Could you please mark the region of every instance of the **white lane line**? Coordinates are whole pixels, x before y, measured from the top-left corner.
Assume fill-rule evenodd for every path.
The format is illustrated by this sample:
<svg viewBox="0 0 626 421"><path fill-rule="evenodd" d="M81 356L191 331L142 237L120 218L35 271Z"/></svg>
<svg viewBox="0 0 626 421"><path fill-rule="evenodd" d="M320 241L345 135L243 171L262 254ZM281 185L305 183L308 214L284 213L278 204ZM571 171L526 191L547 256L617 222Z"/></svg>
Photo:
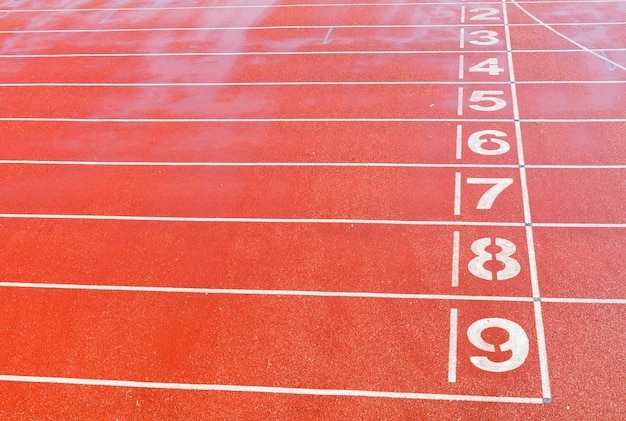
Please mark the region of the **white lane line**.
<svg viewBox="0 0 626 421"><path fill-rule="evenodd" d="M525 9L518 1L514 0L510 0L518 9L542 26L549 30L558 36L564 39L570 43L610 64L615 67L620 69L626 72L626 67L616 62L605 57L600 53L588 48L553 28L550 24L547 24L537 17Z"/></svg>
<svg viewBox="0 0 626 421"><path fill-rule="evenodd" d="M1 281L0 288L14 288L52 290L71 290L121 292L156 293L182 294L219 295L280 296L334 298L418 300L435 300L484 302L511 302L528 303L533 302L533 298L520 296L481 296L446 294L381 293L361 291L325 291L303 290L275 290L253 289L221 289L209 288L175 287L142 286L132 285L105 285L81 284L14 282ZM542 297L540 301L551 303L625 305L626 299L618 298L584 298L562 297Z"/></svg>
<svg viewBox="0 0 626 421"><path fill-rule="evenodd" d="M528 253L530 278L533 297L541 299L537 269L534 240L527 179L519 108L512 50L512 46L508 15L507 0L502 0L502 10L508 62L511 86L511 91L515 131L517 147L524 214L524 218ZM542 395L546 403L551 402L551 389L545 333L541 302L538 300L533 302L535 325L541 380Z"/></svg>
<svg viewBox="0 0 626 421"><path fill-rule="evenodd" d="M539 223L535 222L532 227L547 228L608 228L612 229L617 228L626 228L626 223L548 223Z"/></svg>
<svg viewBox="0 0 626 421"><path fill-rule="evenodd" d="M443 50L439 51L423 50L378 50L370 51L360 50L350 51L346 50L342 51L264 51L232 52L155 52L133 53L70 53L48 54L1 54L0 58L76 58L85 58L94 57L98 58L115 57L176 57L174 56L189 57L218 56L283 56L288 55L297 56L320 55L409 55L432 54L458 54L458 50ZM470 51L466 50L464 53L484 53L484 51ZM492 50L493 53L504 53L505 51ZM610 51L608 48L603 50Z"/></svg>
<svg viewBox="0 0 626 421"><path fill-rule="evenodd" d="M292 8L325 8L348 7L394 7L437 6L454 6L477 3L482 4L499 4L501 1L488 1L451 2L447 3L435 2L412 2L400 3L396 2L384 3L311 3L287 4L234 5L178 6L154 7L136 7L114 8L110 7L90 8L70 8L24 9L0 9L0 12L32 13L53 12L59 12L63 13L76 12L113 11L113 10L126 11L148 11L171 10L195 10L226 9L269 9ZM538 1L520 1L520 3L539 4L555 4L572 3L572 0L540 0ZM577 0L575 4L594 3L618 3L625 0Z"/></svg>
<svg viewBox="0 0 626 421"><path fill-rule="evenodd" d="M88 29L86 28L64 29L10 30L0 30L0 34L32 34L81 33L111 33L154 32L225 31L252 31L275 30L304 30L327 29L331 25L280 25L276 26L218 27L140 27ZM393 29L446 28L475 27L483 28L501 26L497 24L476 24L468 23L466 24L404 24L372 25L333 25L332 27L338 29ZM574 23L551 23L550 26L615 26L626 25L626 22L578 22ZM511 24L508 26L517 27L542 27L543 25L536 23L529 24Z"/></svg>
<svg viewBox="0 0 626 421"><path fill-rule="evenodd" d="M333 122L357 122L406 123L433 122L456 123L461 122L510 123L511 119L496 118L492 119L446 118L79 118L57 117L0 117L0 121L27 122L50 122L83 123L87 122L92 123L277 123L302 122L306 123ZM604 119L519 119L523 123L626 123L626 118Z"/></svg>
<svg viewBox="0 0 626 421"><path fill-rule="evenodd" d="M462 159L463 142L462 135L462 125L458 124L460 125L457 125L456 140L455 151L455 159L458 160Z"/></svg>
<svg viewBox="0 0 626 421"><path fill-rule="evenodd" d="M13 219L85 220L128 221L188 222L209 223L248 223L271 224L353 224L376 225L435 226L450 226L523 227L524 223L514 222L435 221L417 220L386 220L364 219L331 219L309 218L257 218L235 217L231 218L221 217L184 217L168 216L112 215L74 214L42 214L20 213L1 213L0 218Z"/></svg>
<svg viewBox="0 0 626 421"><path fill-rule="evenodd" d="M169 83L165 82L155 83L131 82L113 83L98 82L88 83L39 82L19 83L0 83L0 87L217 87L240 86L331 86L346 85L350 86L391 85L406 86L417 85L458 85L458 82L442 81L298 81L270 82L177 82ZM472 81L465 84L484 85L484 82ZM509 82L501 81L499 82L495 81L491 84L508 85Z"/></svg>
<svg viewBox="0 0 626 421"><path fill-rule="evenodd" d="M458 309L454 308L450 310L450 324L449 347L448 376L448 383L456 383L457 365L457 359L458 325Z"/></svg>
<svg viewBox="0 0 626 421"><path fill-rule="evenodd" d="M0 117L0 121L31 122L69 122L114 123L271 123L308 122L316 123L323 122L380 122L384 123L405 122L485 122L510 122L510 119L457 119L415 118L76 118L54 117ZM576 120L559 120L565 122L578 121Z"/></svg>
<svg viewBox="0 0 626 421"><path fill-rule="evenodd" d="M397 163L337 162L221 162L174 162L124 161L45 161L23 160L0 160L0 165L59 165L82 166L149 166L194 167L341 167L357 167L374 168L378 167L391 168L518 168L518 165L506 164L443 164L435 163L431 164Z"/></svg>
<svg viewBox="0 0 626 421"><path fill-rule="evenodd" d="M212 391L250 393L327 396L339 396L394 399L455 401L534 404L540 404L544 402L539 398L508 397L498 396L483 396L423 393L374 391L368 390L333 389L292 388L282 387L233 385L219 384L179 383L146 382L138 381L54 377L6 375L0 375L0 381L5 382L39 383L90 386L119 387L130 388L177 390Z"/></svg>
<svg viewBox="0 0 626 421"><path fill-rule="evenodd" d="M587 165L557 165L543 164L537 165L533 164L531 165L526 165L526 169L626 169L626 165L597 165L593 164Z"/></svg>
<svg viewBox="0 0 626 421"><path fill-rule="evenodd" d="M416 85L458 85L458 82L448 81L284 81L280 82L264 81L257 82L151 82L29 82L0 83L0 87L217 87L240 86L333 86L341 85L356 86L362 85L366 86L373 85ZM570 80L566 81L550 80L538 81L516 81L517 85L566 84L626 84L626 80ZM486 85L482 81L463 81L467 85ZM509 81L491 81L490 85L510 85Z"/></svg>
<svg viewBox="0 0 626 421"><path fill-rule="evenodd" d="M461 173L456 171L455 175L454 188L454 215L458 217L461 213Z"/></svg>
<svg viewBox="0 0 626 421"><path fill-rule="evenodd" d="M129 285L108 285L31 283L23 282L0 282L0 287L7 288L39 289L44 290L74 290L97 291L154 293L192 294L211 295L241 295L264 296L277 296L351 298L415 300L439 300L462 301L492 301L519 302L528 303L534 300L530 297L502 296L479 296L444 294L383 293L360 291L324 291L302 290L275 290L253 289L222 289L208 288L137 286Z"/></svg>
<svg viewBox="0 0 626 421"><path fill-rule="evenodd" d="M587 118L589 119L582 118L577 119L520 119L520 122L525 123L622 123L626 122L626 118L603 119L599 119Z"/></svg>
<svg viewBox="0 0 626 421"><path fill-rule="evenodd" d="M524 223L520 222L468 221L447 221L403 220L350 219L290 218L253 218L235 217L231 218L219 217L188 217L164 216L116 215L72 214L42 214L20 213L1 213L0 218L11 219L91 220L120 221L142 221L208 223L248 223L271 224L354 224L377 225L436 226L514 227L525 227ZM550 228L626 228L626 223L533 223L533 227Z"/></svg>
<svg viewBox="0 0 626 421"><path fill-rule="evenodd" d="M553 303L581 304L590 304L613 305L626 305L626 299L620 299L600 298L602 299L594 298L556 298L542 297L541 300L542 302Z"/></svg>
<svg viewBox="0 0 626 421"><path fill-rule="evenodd" d="M460 252L460 231L453 231L453 241L452 264L452 276L451 274L452 279L451 283L452 287L457 287L459 286Z"/></svg>
<svg viewBox="0 0 626 421"><path fill-rule="evenodd" d="M343 51L265 51L233 52L156 52L134 53L71 53L49 54L1 54L0 58L12 59L33 58L86 58L117 57L121 58L142 57L192 57L215 56L278 56L291 55L296 56L319 55L409 55L432 54L458 54L459 50L387 50L365 51L366 50L352 51L345 50ZM522 53L579 53L584 52L579 49L556 49L550 50L540 49L520 50L515 50L515 54ZM600 51L611 52L621 52L626 51L626 48L604 48ZM463 50L463 54L485 54L485 51L475 50ZM505 54L507 50L490 50L489 52L493 54Z"/></svg>

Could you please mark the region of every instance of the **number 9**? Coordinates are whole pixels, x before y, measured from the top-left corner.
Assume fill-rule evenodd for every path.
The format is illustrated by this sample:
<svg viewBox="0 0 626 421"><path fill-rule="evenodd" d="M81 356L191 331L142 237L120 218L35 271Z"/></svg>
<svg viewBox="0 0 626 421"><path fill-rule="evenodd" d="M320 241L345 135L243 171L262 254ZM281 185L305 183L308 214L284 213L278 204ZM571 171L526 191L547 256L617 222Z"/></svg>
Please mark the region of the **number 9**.
<svg viewBox="0 0 626 421"><path fill-rule="evenodd" d="M509 336L508 340L500 346L500 351L511 351L512 355L508 360L501 362L495 362L484 356L474 356L469 358L472 364L478 368L490 372L505 372L513 370L521 366L525 361L529 352L529 340L527 335L523 328L510 320L498 318L488 318L479 320L471 324L467 331L467 335L470 342L478 349L489 352L497 352L494 345L486 342L482 337L482 332L489 328L500 328L505 330Z"/></svg>

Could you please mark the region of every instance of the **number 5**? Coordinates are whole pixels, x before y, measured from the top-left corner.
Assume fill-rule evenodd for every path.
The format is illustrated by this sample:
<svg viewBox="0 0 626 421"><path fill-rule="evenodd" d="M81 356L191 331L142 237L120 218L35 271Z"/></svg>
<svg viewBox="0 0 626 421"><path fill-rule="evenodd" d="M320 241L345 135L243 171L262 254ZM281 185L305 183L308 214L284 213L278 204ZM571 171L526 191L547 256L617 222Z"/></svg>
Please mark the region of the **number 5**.
<svg viewBox="0 0 626 421"><path fill-rule="evenodd" d="M490 105L473 104L469 105L470 108L477 111L497 111L502 109L506 107L507 103L506 103L505 99L498 97L504 95L504 91L473 91L470 97L469 101L474 103L478 103L482 102L491 103Z"/></svg>

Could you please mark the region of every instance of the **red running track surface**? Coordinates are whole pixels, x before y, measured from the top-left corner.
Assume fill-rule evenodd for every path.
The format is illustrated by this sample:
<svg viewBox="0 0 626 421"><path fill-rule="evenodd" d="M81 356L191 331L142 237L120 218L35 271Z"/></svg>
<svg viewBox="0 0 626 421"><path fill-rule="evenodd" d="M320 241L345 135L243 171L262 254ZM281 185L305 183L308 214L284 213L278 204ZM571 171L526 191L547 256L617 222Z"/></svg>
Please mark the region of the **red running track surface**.
<svg viewBox="0 0 626 421"><path fill-rule="evenodd" d="M296 2L292 0L138 0L0 0L0 287L4 303L0 308L0 413L3 419L475 419L618 420L624 415L626 228L626 1L536 1Z"/></svg>

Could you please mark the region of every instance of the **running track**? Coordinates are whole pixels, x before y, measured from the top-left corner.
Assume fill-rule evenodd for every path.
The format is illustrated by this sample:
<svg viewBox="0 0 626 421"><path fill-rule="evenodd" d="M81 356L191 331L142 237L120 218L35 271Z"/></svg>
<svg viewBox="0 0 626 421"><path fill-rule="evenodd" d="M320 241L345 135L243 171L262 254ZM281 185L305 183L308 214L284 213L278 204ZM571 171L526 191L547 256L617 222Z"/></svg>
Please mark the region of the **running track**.
<svg viewBox="0 0 626 421"><path fill-rule="evenodd" d="M626 235L626 0L444 1L342 3L245 0L0 0L0 328L0 413L3 419L481 419L618 420L625 412Z"/></svg>

